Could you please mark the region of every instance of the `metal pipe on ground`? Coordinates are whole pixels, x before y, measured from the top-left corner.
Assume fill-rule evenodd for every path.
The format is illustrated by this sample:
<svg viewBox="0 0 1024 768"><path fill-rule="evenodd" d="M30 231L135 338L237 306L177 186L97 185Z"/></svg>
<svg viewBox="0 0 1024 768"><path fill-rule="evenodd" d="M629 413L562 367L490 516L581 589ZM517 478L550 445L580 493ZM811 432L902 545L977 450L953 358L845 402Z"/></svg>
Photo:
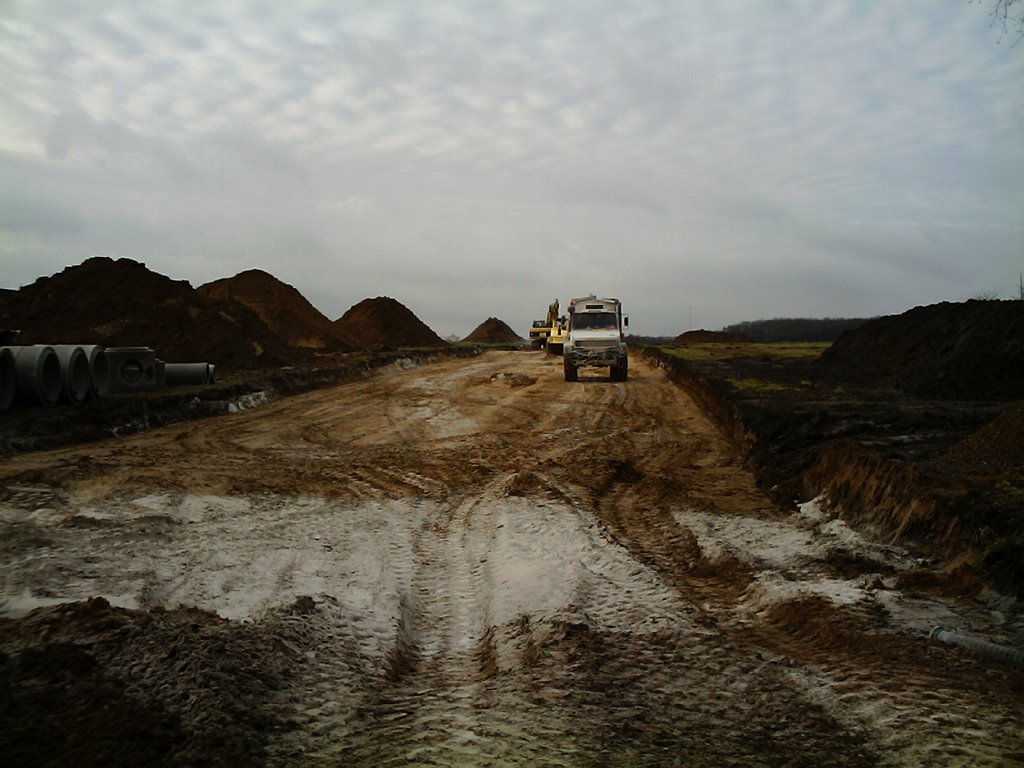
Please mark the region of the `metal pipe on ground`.
<svg viewBox="0 0 1024 768"><path fill-rule="evenodd" d="M1024 669L1024 651L996 644L983 639L962 634L937 626L929 634L930 639L950 645L956 645L970 649L989 656L1009 665Z"/></svg>
<svg viewBox="0 0 1024 768"><path fill-rule="evenodd" d="M52 347L43 345L11 347L15 364L15 402L19 404L50 406L58 401L61 391L61 366L57 354Z"/></svg>
<svg viewBox="0 0 1024 768"><path fill-rule="evenodd" d="M88 398L92 387L92 379L88 356L80 345L54 345L53 349L57 354L61 367L61 401L73 404L80 404Z"/></svg>
<svg viewBox="0 0 1024 768"><path fill-rule="evenodd" d="M16 373L14 355L9 347L1 347L0 352L0 411L10 410L15 400L16 386Z"/></svg>
<svg viewBox="0 0 1024 768"><path fill-rule="evenodd" d="M165 381L168 386L204 385L211 383L209 370L211 366L207 363L166 363L164 370Z"/></svg>
<svg viewBox="0 0 1024 768"><path fill-rule="evenodd" d="M146 347L118 347L104 349L109 373L109 394L122 394L156 390L157 383L155 351Z"/></svg>

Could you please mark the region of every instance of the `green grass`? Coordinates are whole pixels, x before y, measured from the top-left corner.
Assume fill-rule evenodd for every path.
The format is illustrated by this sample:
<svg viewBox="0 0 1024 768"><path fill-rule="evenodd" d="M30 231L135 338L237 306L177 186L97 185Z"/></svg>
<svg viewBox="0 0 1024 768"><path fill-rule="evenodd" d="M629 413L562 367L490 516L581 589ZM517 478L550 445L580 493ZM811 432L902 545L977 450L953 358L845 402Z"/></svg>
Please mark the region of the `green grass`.
<svg viewBox="0 0 1024 768"><path fill-rule="evenodd" d="M779 382L756 378L744 378L731 380L728 382L738 390L746 392L779 392L789 390L796 390L800 388L791 386Z"/></svg>
<svg viewBox="0 0 1024 768"><path fill-rule="evenodd" d="M792 359L817 358L832 344L828 342L782 342L780 343L742 343L736 344L706 343L675 346L663 346L658 348L664 353L681 359L693 361L726 360L738 358L761 357L768 357L776 359Z"/></svg>

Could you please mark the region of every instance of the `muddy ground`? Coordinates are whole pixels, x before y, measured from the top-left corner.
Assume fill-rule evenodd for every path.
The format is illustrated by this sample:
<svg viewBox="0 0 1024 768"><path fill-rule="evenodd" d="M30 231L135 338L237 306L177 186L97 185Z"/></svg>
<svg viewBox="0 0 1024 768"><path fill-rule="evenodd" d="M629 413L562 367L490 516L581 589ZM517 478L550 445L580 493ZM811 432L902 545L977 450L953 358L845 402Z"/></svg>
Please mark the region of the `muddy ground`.
<svg viewBox="0 0 1024 768"><path fill-rule="evenodd" d="M921 570L920 554L855 532L818 498L787 507L758 485L741 447L660 369L635 356L628 383L596 375L567 386L559 360L539 352L494 351L421 365L404 358L341 383L220 417L174 423L142 434L8 457L0 463L0 561L3 573L0 634L0 749L9 765L139 765L398 766L1024 765L1024 674L971 651L928 641L937 624L1021 648L1024 620L1018 601L990 589L959 597L907 589L901 574Z"/></svg>

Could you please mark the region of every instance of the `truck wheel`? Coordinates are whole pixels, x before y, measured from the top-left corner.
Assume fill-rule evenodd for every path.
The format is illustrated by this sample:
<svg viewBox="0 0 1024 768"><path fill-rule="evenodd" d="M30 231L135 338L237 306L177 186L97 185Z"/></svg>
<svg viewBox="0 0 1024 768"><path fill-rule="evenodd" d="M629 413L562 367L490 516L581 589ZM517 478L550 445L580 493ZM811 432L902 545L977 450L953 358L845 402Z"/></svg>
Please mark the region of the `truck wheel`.
<svg viewBox="0 0 1024 768"><path fill-rule="evenodd" d="M610 367L610 377L612 381L626 381L628 378L628 361L623 361L620 365Z"/></svg>
<svg viewBox="0 0 1024 768"><path fill-rule="evenodd" d="M564 377L566 382L574 382L578 381L578 370L567 358L563 358Z"/></svg>

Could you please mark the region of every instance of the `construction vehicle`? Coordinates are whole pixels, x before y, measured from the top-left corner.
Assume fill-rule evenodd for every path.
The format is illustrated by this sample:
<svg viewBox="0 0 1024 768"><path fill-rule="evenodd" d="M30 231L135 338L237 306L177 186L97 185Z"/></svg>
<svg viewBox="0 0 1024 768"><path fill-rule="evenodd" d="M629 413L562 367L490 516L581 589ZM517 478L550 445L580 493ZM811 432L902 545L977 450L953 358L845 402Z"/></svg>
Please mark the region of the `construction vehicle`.
<svg viewBox="0 0 1024 768"><path fill-rule="evenodd" d="M547 347L548 340L552 333L553 329L557 327L559 303L557 297L548 308L546 319L533 321L529 334L531 345L534 349L543 349Z"/></svg>
<svg viewBox="0 0 1024 768"><path fill-rule="evenodd" d="M578 381L578 369L582 367L609 367L611 381L626 381L628 377L628 348L624 334L624 327L628 326L628 318L622 315L621 302L614 298L599 298L593 295L571 300L568 309L568 327L563 348L563 362L565 382Z"/></svg>
<svg viewBox="0 0 1024 768"><path fill-rule="evenodd" d="M547 351L552 354L557 355L563 354L565 340L568 332L568 319L566 315L562 315L556 319L555 325L551 327L546 346Z"/></svg>

